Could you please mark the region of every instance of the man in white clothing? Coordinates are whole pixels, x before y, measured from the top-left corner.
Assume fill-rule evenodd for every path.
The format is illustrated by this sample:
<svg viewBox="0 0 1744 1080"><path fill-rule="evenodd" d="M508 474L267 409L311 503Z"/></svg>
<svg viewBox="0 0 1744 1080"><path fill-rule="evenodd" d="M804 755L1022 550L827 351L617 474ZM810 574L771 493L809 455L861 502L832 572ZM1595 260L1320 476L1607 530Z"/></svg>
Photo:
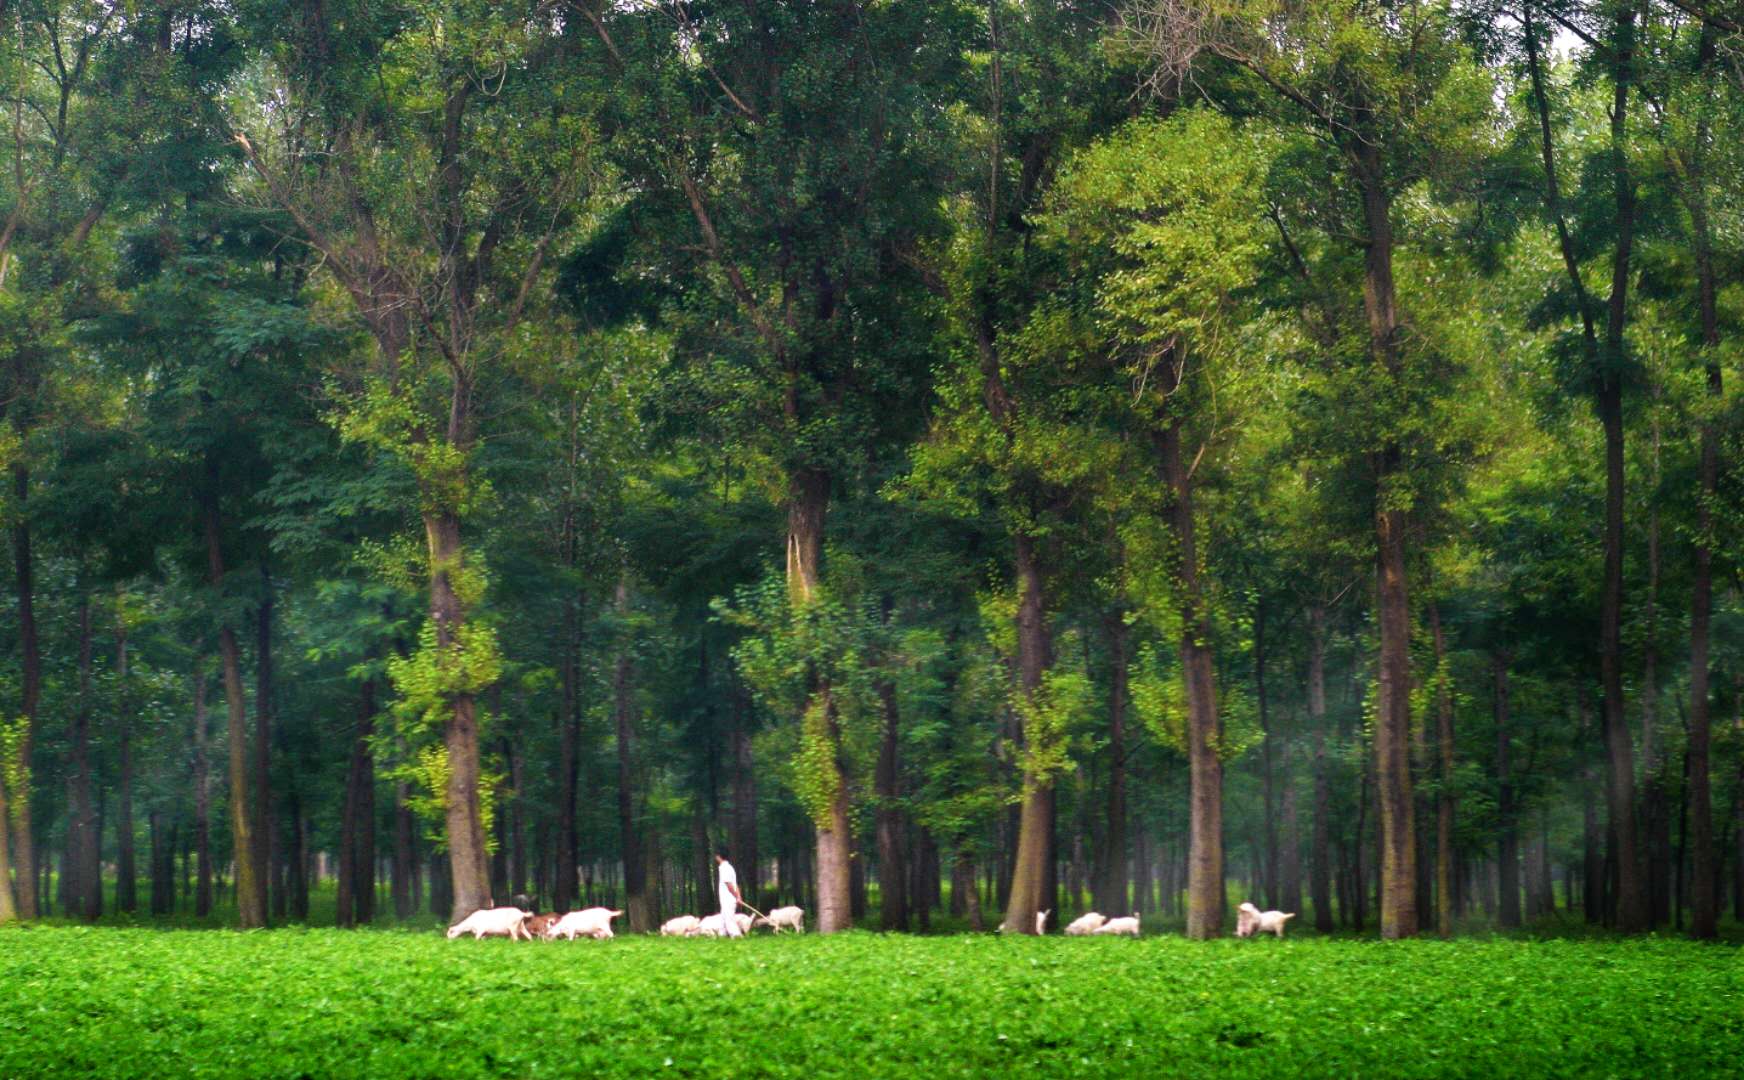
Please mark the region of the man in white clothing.
<svg viewBox="0 0 1744 1080"><path fill-rule="evenodd" d="M736 871L728 859L728 855L724 847L716 850L716 858L718 869L718 895L724 931L727 937L741 937L742 933L738 921L735 917L737 908L742 901L742 895L737 884Z"/></svg>

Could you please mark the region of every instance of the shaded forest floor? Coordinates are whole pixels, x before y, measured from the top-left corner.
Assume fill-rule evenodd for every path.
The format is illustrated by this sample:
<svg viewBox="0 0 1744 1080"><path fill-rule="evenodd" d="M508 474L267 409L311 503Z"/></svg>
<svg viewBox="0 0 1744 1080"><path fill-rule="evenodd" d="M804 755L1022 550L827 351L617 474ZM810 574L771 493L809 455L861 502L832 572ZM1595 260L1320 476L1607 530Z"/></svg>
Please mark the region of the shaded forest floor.
<svg viewBox="0 0 1744 1080"><path fill-rule="evenodd" d="M1110 1075L1733 1075L1744 1054L1744 950L1668 939L1417 941L1395 944L1332 938L1194 943L1175 937L1112 939L881 936L867 933L725 941L621 937L606 944L447 940L435 933L284 929L246 934L40 926L0 928L0 1076L689 1076Z"/></svg>

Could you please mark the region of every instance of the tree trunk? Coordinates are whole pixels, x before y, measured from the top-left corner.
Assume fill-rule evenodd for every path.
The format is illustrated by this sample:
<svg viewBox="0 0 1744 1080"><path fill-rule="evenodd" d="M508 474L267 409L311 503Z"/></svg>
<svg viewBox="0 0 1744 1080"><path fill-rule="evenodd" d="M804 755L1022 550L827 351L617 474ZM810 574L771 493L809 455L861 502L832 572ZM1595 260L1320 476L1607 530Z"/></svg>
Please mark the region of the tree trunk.
<svg viewBox="0 0 1744 1080"><path fill-rule="evenodd" d="M1281 771L1283 779L1280 813L1282 819L1280 865L1280 893L1278 902L1282 910L1292 913L1302 912L1302 885L1297 785L1292 770L1294 740L1286 737L1281 746Z"/></svg>
<svg viewBox="0 0 1744 1080"><path fill-rule="evenodd" d="M1053 825L1054 793L1052 776L1036 775L1025 765L1017 845L1007 906L1001 929L1007 933L1034 934L1037 913L1048 905L1044 895L1050 880L1049 871ZM1020 593L1017 615L1019 693L1032 702L1041 686L1050 659L1051 637L1046 618L1044 574L1035 539L1021 532L1015 536L1015 561ZM1026 742L1040 737L1039 732L1025 731Z"/></svg>
<svg viewBox="0 0 1744 1080"><path fill-rule="evenodd" d="M33 564L28 506L29 488L28 467L20 461L12 465L15 525L10 529L14 556L21 686L20 707L23 731L18 750L17 770L22 782L11 792L12 858L20 886L16 907L20 919L36 919L41 912L34 887L23 887L21 883L34 883L38 869L32 813L33 751L37 735L41 680L41 653L34 611Z"/></svg>
<svg viewBox="0 0 1744 1080"><path fill-rule="evenodd" d="M1698 520L1691 605L1691 647L1689 733L1687 746L1689 773L1686 796L1691 867L1691 936L1702 940L1716 937L1719 902L1718 873L1712 810L1709 641L1712 605L1712 557L1715 540L1712 509L1718 498L1719 438L1714 417L1704 413L1700 437ZM1723 378L1719 355L1716 276L1713 261L1704 161L1708 130L1707 109L1702 110L1686 198L1692 221L1706 389L1711 407L1717 411L1723 399ZM1711 81L1716 49L1714 27L1703 24L1699 56L1703 78ZM1734 814L1733 827L1744 851L1744 821ZM1744 806L1744 782L1740 782L1738 800ZM1735 883L1735 891L1744 899L1744 883Z"/></svg>
<svg viewBox="0 0 1744 1080"><path fill-rule="evenodd" d="M411 917L420 906L414 894L416 869L414 859L414 821L408 802L410 794L408 782L402 780L396 783L394 794L394 809L395 827L390 889L396 918L403 921Z"/></svg>
<svg viewBox="0 0 1744 1080"><path fill-rule="evenodd" d="M481 813L480 752L474 693L462 690L451 694L443 734L448 766L445 819L452 897L451 922L463 919L475 911L492 906L486 843ZM465 626L466 613L453 579L464 563L459 514L449 510L431 510L424 514L431 571L430 610L438 650L445 654L460 647L459 638Z"/></svg>
<svg viewBox="0 0 1744 1080"><path fill-rule="evenodd" d="M1605 564L1602 597L1600 660L1606 740L1609 753L1607 800L1616 847L1617 877L1616 924L1624 932L1638 932L1648 927L1648 909L1635 808L1633 749L1625 718L1622 678L1622 634L1625 468L1621 365L1627 349L1624 340L1636 196L1627 156L1629 90L1634 77L1634 8L1618 7L1612 49L1614 88L1611 112L1611 154L1616 220L1616 235L1604 346L1600 359L1598 410L1605 437L1606 473Z"/></svg>
<svg viewBox="0 0 1744 1080"><path fill-rule="evenodd" d="M852 842L846 772L843 761L838 717L828 680L814 670L810 674L806 724L810 730L807 737L822 743L828 776L819 778L830 792L826 806L810 808L815 832L815 868L819 932L828 934L851 927L853 902ZM821 561L831 479L827 471L801 467L790 477L786 545L786 578L790 604L798 611L817 599L821 578Z"/></svg>
<svg viewBox="0 0 1744 1080"><path fill-rule="evenodd" d="M1314 911L1315 928L1327 934L1335 929L1332 899L1332 877L1330 831L1330 782L1325 744L1326 708L1324 668L1325 650L1325 609L1316 605L1308 613L1309 630L1307 687L1308 711L1313 743L1313 812L1311 850L1310 898Z"/></svg>
<svg viewBox="0 0 1744 1080"><path fill-rule="evenodd" d="M569 598L564 605L564 652L561 671L561 696L559 724L559 803L557 808L556 849L552 902L556 911L566 912L574 907L575 889L579 875L576 861L578 844L576 820L579 779L580 710L579 703L580 651L577 599Z"/></svg>
<svg viewBox="0 0 1744 1080"><path fill-rule="evenodd" d="M1202 940L1220 936L1226 907L1222 817L1222 763L1219 756L1221 732L1216 705L1210 613L1200 585L1191 474L1182 457L1180 419L1168 418L1152 433L1160 479L1171 488L1172 500L1168 520L1177 548L1181 625L1179 652L1187 699L1187 736L1190 779L1190 828L1186 937ZM1162 392L1166 402L1180 387L1181 371L1178 358L1169 357L1162 366Z"/></svg>
<svg viewBox="0 0 1744 1080"><path fill-rule="evenodd" d="M1511 771L1511 727L1509 657L1505 652L1492 654L1493 700L1496 745L1494 769L1497 780L1498 856L1498 925L1504 928L1518 928L1521 924L1518 836L1518 825Z"/></svg>
<svg viewBox="0 0 1744 1080"><path fill-rule="evenodd" d="M360 689L358 714L349 763L342 815L337 888L337 925L344 928L373 922L375 844L374 765L369 740L372 736L375 708L373 679L366 679Z"/></svg>
<svg viewBox="0 0 1744 1080"><path fill-rule="evenodd" d="M202 919L210 914L213 900L213 871L210 846L210 788L207 734L205 656L196 656L193 666L194 698L194 794L195 804L194 837L196 864L196 881L194 899L194 915Z"/></svg>
<svg viewBox="0 0 1744 1080"><path fill-rule="evenodd" d="M86 920L93 921L101 916L103 900L100 857L101 829L93 803L93 783L89 743L91 713L92 649L90 598L82 595L79 609L78 698L75 706L71 736L69 782L69 859L74 875L69 897L69 914L76 909Z"/></svg>
<svg viewBox="0 0 1744 1080"><path fill-rule="evenodd" d="M238 644L233 628L227 624L219 629L219 645L227 708L229 807L239 924L242 929L263 928L267 922L263 888L256 881L267 869L257 863L252 814L247 797L248 784L246 710ZM204 529L208 560L208 582L216 591L223 588L225 572L220 541L216 457L208 457L208 488L203 492Z"/></svg>
<svg viewBox="0 0 1744 1080"><path fill-rule="evenodd" d="M8 834L10 821L7 794L7 783L4 775L0 772L0 924L17 920L18 914L12 883L12 866ZM19 876L20 891L27 892L34 888L34 876Z"/></svg>
<svg viewBox="0 0 1744 1080"><path fill-rule="evenodd" d="M120 769L116 829L117 851L117 875L116 906L118 911L132 913L137 911L137 875L132 790L133 772L131 696L129 692L126 626L118 609L116 664L119 758Z"/></svg>
<svg viewBox="0 0 1744 1080"><path fill-rule="evenodd" d="M909 929L908 874L905 827L899 803L900 798L898 761L899 715L895 684L883 679L878 685L884 722L875 782L877 802L876 825L880 886L881 928L887 931Z"/></svg>
<svg viewBox="0 0 1744 1080"><path fill-rule="evenodd" d="M757 790L751 730L752 706L742 681L735 676L732 681L734 719L732 752L734 761L732 784L733 812L732 848L743 894L757 904L761 884L758 827Z"/></svg>
<svg viewBox="0 0 1744 1080"><path fill-rule="evenodd" d="M1403 453L1398 443L1390 442L1375 454L1376 501L1374 514L1379 630L1378 706L1374 727L1375 773L1380 822L1381 935L1385 940L1411 936L1417 932L1415 823L1409 752L1410 718L1410 618L1407 578L1406 514L1392 503L1394 485L1403 469ZM1391 204L1378 144L1358 139L1349 149L1361 189L1365 225L1364 298L1372 359L1394 385L1404 378L1398 343L1398 317L1392 261L1394 243L1390 217Z"/></svg>
<svg viewBox="0 0 1744 1080"><path fill-rule="evenodd" d="M1607 917L1606 888L1603 849L1604 840L1594 800L1594 793L1598 785L1598 777L1590 769L1583 788L1583 910L1586 920L1593 924L1603 924Z"/></svg>
<svg viewBox="0 0 1744 1080"><path fill-rule="evenodd" d="M954 863L952 891L954 908L960 903L967 916L969 928L972 932L982 932L985 928L982 912L982 905L975 868L969 848L960 841Z"/></svg>
<svg viewBox="0 0 1744 1080"><path fill-rule="evenodd" d="M1266 670L1265 609L1262 601L1256 606L1253 618L1253 655L1256 708L1261 735L1260 760L1262 796L1262 849L1261 886L1269 909L1279 906L1279 852L1276 777L1276 734L1271 727L1266 688Z"/></svg>
<svg viewBox="0 0 1744 1080"><path fill-rule="evenodd" d="M166 844L164 835L163 814L155 809L148 811L149 854L150 864L150 890L149 911L152 916L162 916L170 914L174 905L174 861L175 839L173 831Z"/></svg>
<svg viewBox="0 0 1744 1080"><path fill-rule="evenodd" d="M1438 606L1431 606L1429 614L1437 666L1436 704L1437 714L1436 737L1439 763L1437 812L1436 897L1437 933L1443 939L1451 937L1454 914L1453 834L1455 810L1453 787L1454 749L1454 711L1446 653L1446 644Z"/></svg>
<svg viewBox="0 0 1744 1080"><path fill-rule="evenodd" d="M1124 610L1116 609L1105 618L1111 667L1109 698L1109 776L1107 796L1106 822L1101 850L1097 857L1097 880L1093 901L1099 911L1120 912L1128 909L1129 888L1127 856L1127 742L1125 722L1128 694L1129 662L1128 654L1129 632Z"/></svg>
<svg viewBox="0 0 1744 1080"><path fill-rule="evenodd" d="M631 932L646 933L655 929L654 914L647 892L647 876L639 828L634 814L632 727L634 716L631 680L632 668L631 643L627 638L620 643L614 666L613 679L614 716L617 764L617 807L622 845L622 854L628 923ZM629 614L628 584L621 576L616 591L616 608L621 619Z"/></svg>
<svg viewBox="0 0 1744 1080"><path fill-rule="evenodd" d="M1659 926L1671 918L1671 838L1668 781L1658 744L1657 611L1660 571L1660 525L1657 501L1660 484L1661 441L1658 418L1654 415L1652 423L1648 508L1647 549L1648 574L1643 616L1642 673L1639 700L1641 726L1642 830L1646 857L1645 880L1649 928Z"/></svg>
<svg viewBox="0 0 1744 1080"><path fill-rule="evenodd" d="M255 859L257 867L275 867L275 852L270 767L273 712L272 634L273 596L271 580L263 563L261 569L262 596L256 612L257 628L257 684L255 706L256 720L252 759L253 775ZM268 903L268 874L257 875L257 890L264 911ZM275 897L271 909L283 916L285 905L283 897Z"/></svg>

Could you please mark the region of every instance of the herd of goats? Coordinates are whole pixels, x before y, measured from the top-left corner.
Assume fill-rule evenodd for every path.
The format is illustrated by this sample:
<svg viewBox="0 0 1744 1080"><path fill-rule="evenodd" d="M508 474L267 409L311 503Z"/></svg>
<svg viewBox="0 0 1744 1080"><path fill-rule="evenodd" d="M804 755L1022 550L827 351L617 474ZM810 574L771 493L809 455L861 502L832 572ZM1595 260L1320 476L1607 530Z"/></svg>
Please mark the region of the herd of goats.
<svg viewBox="0 0 1744 1080"><path fill-rule="evenodd" d="M479 909L446 931L450 940L468 932L476 939L498 935L523 940L564 938L572 942L578 937L606 940L614 937L611 921L625 912L598 906L560 915L553 913L539 914L514 906ZM786 929L804 933L804 910L797 906L784 906L765 914L721 913L703 917L680 915L665 922L658 932L663 936L696 937L740 937L757 927L768 927L774 934ZM1140 916L1110 918L1092 910L1065 926L1064 933L1069 936L1108 935L1140 936ZM1258 933L1272 933L1282 939L1287 921L1296 915L1275 910L1262 912L1252 903L1244 903L1238 906L1236 937L1250 937ZM1045 934L1051 909L1036 914L1036 934Z"/></svg>

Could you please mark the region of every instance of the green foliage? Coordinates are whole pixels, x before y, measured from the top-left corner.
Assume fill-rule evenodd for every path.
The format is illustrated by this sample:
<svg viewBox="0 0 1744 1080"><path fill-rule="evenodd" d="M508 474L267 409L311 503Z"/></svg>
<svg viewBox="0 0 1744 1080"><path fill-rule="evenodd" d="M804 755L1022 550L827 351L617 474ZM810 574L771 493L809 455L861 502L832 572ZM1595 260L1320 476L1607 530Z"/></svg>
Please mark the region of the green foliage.
<svg viewBox="0 0 1744 1080"><path fill-rule="evenodd" d="M1333 939L1188 942L1178 938L1106 939L783 935L730 943L650 937L555 945L444 939L436 932L275 931L247 934L8 928L0 930L0 1028L0 1073L46 1077L134 1077L172 1061L184 1075L473 1076L580 1074L600 1077L674 1075L848 1076L876 1068L947 1075L1126 1076L1154 1071L1158 1046L1165 1046L1173 1075L1725 1075L1744 1049L1735 1007L1744 983L1734 950L1661 940L1366 943ZM775 1001L786 1019L766 1022Z"/></svg>

